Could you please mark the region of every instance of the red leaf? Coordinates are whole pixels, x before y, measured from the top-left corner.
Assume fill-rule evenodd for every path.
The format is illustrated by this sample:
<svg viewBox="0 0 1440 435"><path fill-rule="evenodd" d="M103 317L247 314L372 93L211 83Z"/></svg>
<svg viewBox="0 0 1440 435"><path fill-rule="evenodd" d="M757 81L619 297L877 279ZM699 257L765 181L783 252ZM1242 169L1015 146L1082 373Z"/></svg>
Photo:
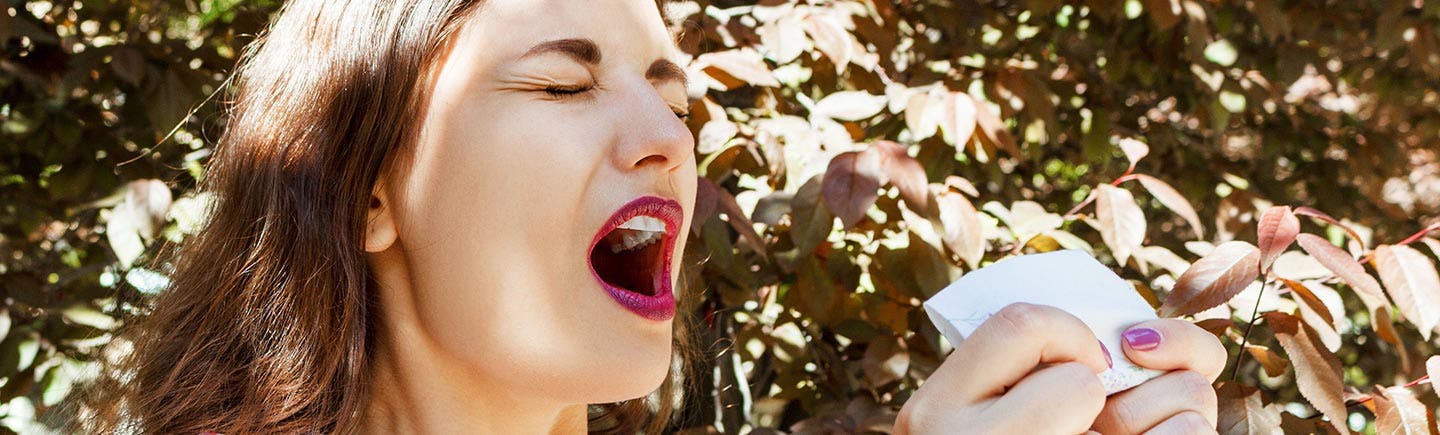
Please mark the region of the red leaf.
<svg viewBox="0 0 1440 435"><path fill-rule="evenodd" d="M1152 176L1141 174L1135 174L1136 178L1146 190L1150 192L1158 201L1184 219L1194 230L1198 238L1203 238L1205 230L1197 213L1188 201L1181 194L1168 184Z"/></svg>
<svg viewBox="0 0 1440 435"><path fill-rule="evenodd" d="M1390 434L1421 435L1437 433L1435 417L1427 407L1415 397L1414 393L1404 387L1395 387L1383 388L1376 386L1372 397L1374 402L1376 419L1375 424L1377 434Z"/></svg>
<svg viewBox="0 0 1440 435"><path fill-rule="evenodd" d="M797 247L801 255L808 254L827 239L833 228L834 216L822 203L823 174L813 177L798 188L791 201L791 229L790 234L792 241Z"/></svg>
<svg viewBox="0 0 1440 435"><path fill-rule="evenodd" d="M1242 291L1258 277L1259 250L1246 242L1232 241L1219 245L1206 256L1197 261L1178 279L1171 292L1160 309L1161 315L1167 317L1189 315L1208 309L1227 301Z"/></svg>
<svg viewBox="0 0 1440 435"><path fill-rule="evenodd" d="M859 223L878 198L878 190L886 181L882 159L876 148L872 147L861 151L852 151L839 154L832 159L824 176L822 193L827 207L839 218L846 229L852 228Z"/></svg>
<svg viewBox="0 0 1440 435"><path fill-rule="evenodd" d="M898 189L901 197L911 209L922 215L931 215L932 210L931 199L927 178L922 165L917 159L908 155L904 146L892 141L877 141L871 146L878 149L882 157L884 169L890 182Z"/></svg>
<svg viewBox="0 0 1440 435"><path fill-rule="evenodd" d="M1111 249L1119 264L1124 265L1135 250L1139 248L1145 238L1146 220L1130 191L1102 183L1097 189L1096 216L1099 221L1099 230L1103 240Z"/></svg>
<svg viewBox="0 0 1440 435"><path fill-rule="evenodd" d="M1329 224L1340 228L1348 234L1352 240L1358 243L1363 242L1358 233L1348 226L1327 214L1313 208L1305 206L1299 206L1294 209L1294 214L1301 216L1306 216L1321 220Z"/></svg>
<svg viewBox="0 0 1440 435"><path fill-rule="evenodd" d="M829 94L815 103L813 114L843 121L857 121L870 118L881 112L887 106L887 98L882 95L874 95L861 91L840 91Z"/></svg>
<svg viewBox="0 0 1440 435"><path fill-rule="evenodd" d="M961 194L944 190L937 198L940 218L944 229L943 240L944 244L957 254L964 261L972 267L977 267L985 252L985 242L982 223L978 212L970 201Z"/></svg>
<svg viewBox="0 0 1440 435"><path fill-rule="evenodd" d="M1277 206L1267 209L1261 217L1257 225L1258 239L1258 246L1262 253L1261 270L1262 274L1267 274L1272 264L1293 242L1299 232L1299 222L1289 206Z"/></svg>
<svg viewBox="0 0 1440 435"><path fill-rule="evenodd" d="M1346 409L1343 399L1344 387L1340 361L1334 354L1325 349L1310 329L1294 317L1283 312L1273 311L1264 314L1265 321L1270 325L1276 337L1292 362L1296 375L1296 384L1302 396L1331 421L1334 426L1343 433L1348 433L1346 422Z"/></svg>
<svg viewBox="0 0 1440 435"><path fill-rule="evenodd" d="M1218 407L1218 433L1225 435L1242 435L1279 433L1281 420L1281 411L1279 406L1275 404L1266 405L1259 390L1244 384L1232 382L1226 382L1217 389Z"/></svg>
<svg viewBox="0 0 1440 435"><path fill-rule="evenodd" d="M941 123L946 110L943 106L948 98L945 93L932 90L928 92L918 92L909 97L904 113L907 128L910 132L912 139L917 141L933 136Z"/></svg>
<svg viewBox="0 0 1440 435"><path fill-rule="evenodd" d="M752 250L763 257L768 256L763 240L755 230L752 222L737 203L735 198L732 194L708 179L703 177L698 180L702 184L710 184L707 189L714 193L716 204L727 217L727 221L731 227L737 231L745 242L744 244Z"/></svg>
<svg viewBox="0 0 1440 435"><path fill-rule="evenodd" d="M1372 312L1378 309L1388 308L1389 303L1384 294L1379 282L1365 271L1364 267L1348 253L1335 246L1321 237L1306 233L1298 235L1296 239L1301 248L1309 254L1353 289L1365 304Z"/></svg>
<svg viewBox="0 0 1440 435"><path fill-rule="evenodd" d="M1376 248L1374 259L1375 266L1385 284L1391 298L1404 317L1418 328L1423 338L1428 341L1433 329L1440 323L1440 278L1432 262L1419 251L1404 245L1383 245Z"/></svg>

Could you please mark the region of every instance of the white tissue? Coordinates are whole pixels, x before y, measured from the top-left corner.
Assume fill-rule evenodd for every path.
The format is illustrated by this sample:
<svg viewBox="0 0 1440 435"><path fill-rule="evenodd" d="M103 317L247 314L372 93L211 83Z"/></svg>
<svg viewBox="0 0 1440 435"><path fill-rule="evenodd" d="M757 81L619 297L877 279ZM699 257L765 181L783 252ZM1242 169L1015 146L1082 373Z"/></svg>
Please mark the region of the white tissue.
<svg viewBox="0 0 1440 435"><path fill-rule="evenodd" d="M1136 366L1125 357L1121 345L1121 335L1125 329L1137 323L1158 318L1153 308L1135 291L1134 287L1082 250L1063 250L1048 253L1028 255L1006 259L967 274L926 301L924 306L932 321L952 345L957 345L991 315L1010 304L1020 302L1052 306L1073 314L1087 324L1109 351L1114 366L1100 375L1108 396L1135 386L1163 373Z"/></svg>

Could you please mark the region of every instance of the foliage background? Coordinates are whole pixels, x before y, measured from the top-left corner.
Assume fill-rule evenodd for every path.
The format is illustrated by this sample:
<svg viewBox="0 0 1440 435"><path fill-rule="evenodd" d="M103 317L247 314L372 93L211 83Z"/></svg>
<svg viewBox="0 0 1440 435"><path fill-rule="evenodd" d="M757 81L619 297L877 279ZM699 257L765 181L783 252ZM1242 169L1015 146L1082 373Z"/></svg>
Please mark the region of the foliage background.
<svg viewBox="0 0 1440 435"><path fill-rule="evenodd" d="M1440 281L1433 266L1440 242L1413 235L1440 221L1440 3L1416 1L1108 0L955 0L670 1L665 8L690 63L701 187L689 259L705 358L691 360L699 374L674 429L727 432L884 432L898 409L949 351L918 303L967 271L1008 256L1064 248L1089 249L1167 312L1205 295L1220 305L1183 311L1222 337L1239 367L1220 388L1223 433L1265 432L1284 424L1286 432L1433 428L1437 397L1425 374L1439 370ZM165 267L148 261L163 240L180 242L203 221L205 195L192 191L225 120L215 98L240 51L279 5L271 1L201 0L89 1L7 1L0 16L0 351L0 430L47 432L55 420L42 417L65 400L115 326L165 286ZM1255 266L1223 269L1237 285L1206 285L1214 271L1189 265L1201 259L1259 265L1260 252L1279 261L1258 280ZM1362 269L1345 269L1310 245L1285 253L1292 230L1318 235Z"/></svg>

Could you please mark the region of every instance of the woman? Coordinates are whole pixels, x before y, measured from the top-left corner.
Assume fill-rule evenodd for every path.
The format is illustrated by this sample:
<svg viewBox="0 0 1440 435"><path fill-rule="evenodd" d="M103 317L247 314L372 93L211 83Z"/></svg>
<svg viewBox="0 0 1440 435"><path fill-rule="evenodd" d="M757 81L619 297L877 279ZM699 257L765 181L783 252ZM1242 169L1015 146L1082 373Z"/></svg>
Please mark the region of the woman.
<svg viewBox="0 0 1440 435"><path fill-rule="evenodd" d="M120 396L97 410L97 428L169 433L377 432L490 433L582 432L593 417L609 422L611 429L632 432L645 424L646 395L655 391L662 418L672 400L675 302L687 300L673 289L694 207L697 171L691 136L681 119L687 110L684 74L655 3L642 0L570 1L496 0L298 0L287 4L259 45L241 62L233 114L201 187L217 197L207 227L178 252L172 286L128 336L134 348L105 386ZM1212 336L1184 321L1164 320L1136 326L1124 351L1138 364L1170 373L1106 400L1095 374L1108 366L1099 344L1079 320L1055 309L1017 304L998 314L959 347L903 407L896 432L1113 433L1214 431L1215 397L1210 385L1224 363L1224 351ZM659 431L666 421L653 417L647 430Z"/></svg>

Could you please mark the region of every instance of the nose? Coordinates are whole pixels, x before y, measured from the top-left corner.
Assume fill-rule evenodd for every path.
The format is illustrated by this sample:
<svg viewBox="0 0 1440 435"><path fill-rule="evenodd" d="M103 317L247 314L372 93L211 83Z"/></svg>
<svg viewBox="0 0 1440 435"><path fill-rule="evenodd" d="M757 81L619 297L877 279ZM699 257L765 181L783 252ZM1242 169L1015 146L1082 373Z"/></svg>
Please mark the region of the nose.
<svg viewBox="0 0 1440 435"><path fill-rule="evenodd" d="M640 80L615 108L618 119L616 133L617 145L614 149L613 158L616 165L621 171L628 171L645 169L660 170L667 173L676 169L681 165L688 164L693 159L694 139L686 126L649 82Z"/></svg>

